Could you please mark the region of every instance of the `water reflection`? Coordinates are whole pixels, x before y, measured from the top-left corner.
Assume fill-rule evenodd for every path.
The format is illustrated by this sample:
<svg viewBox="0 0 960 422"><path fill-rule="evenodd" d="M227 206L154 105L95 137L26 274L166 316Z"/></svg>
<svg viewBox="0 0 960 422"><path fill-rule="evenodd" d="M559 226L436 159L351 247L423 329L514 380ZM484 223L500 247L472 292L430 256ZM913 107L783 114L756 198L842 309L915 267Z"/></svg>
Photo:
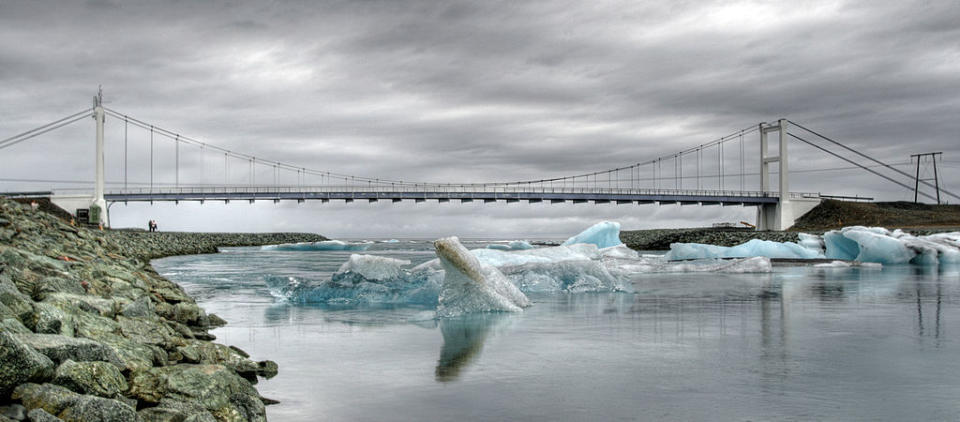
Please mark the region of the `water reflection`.
<svg viewBox="0 0 960 422"><path fill-rule="evenodd" d="M443 342L435 371L435 377L438 382L448 382L457 380L463 370L478 358L483 348L484 342L489 334L494 328L502 325L512 315L506 314L475 314L456 318L440 319L439 324L443 338Z"/></svg>

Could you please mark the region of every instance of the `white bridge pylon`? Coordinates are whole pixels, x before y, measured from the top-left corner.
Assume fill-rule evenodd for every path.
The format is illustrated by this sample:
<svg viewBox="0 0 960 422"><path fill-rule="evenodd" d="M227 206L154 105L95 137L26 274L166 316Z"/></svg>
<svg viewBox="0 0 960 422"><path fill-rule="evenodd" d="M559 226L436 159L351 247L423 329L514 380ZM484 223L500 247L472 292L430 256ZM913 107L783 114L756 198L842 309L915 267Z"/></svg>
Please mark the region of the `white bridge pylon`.
<svg viewBox="0 0 960 422"><path fill-rule="evenodd" d="M760 164L761 190L766 192L770 191L770 163L778 163L778 172L779 192L789 192L788 127L789 123L787 119L780 119L775 123L760 123L758 131L760 135ZM757 230L785 230L794 224L797 218L809 211L821 202L821 198L794 198L789 195L781 195L780 200L775 204L765 204L757 206ZM768 137L770 133L776 133L779 141L777 155L769 155Z"/></svg>

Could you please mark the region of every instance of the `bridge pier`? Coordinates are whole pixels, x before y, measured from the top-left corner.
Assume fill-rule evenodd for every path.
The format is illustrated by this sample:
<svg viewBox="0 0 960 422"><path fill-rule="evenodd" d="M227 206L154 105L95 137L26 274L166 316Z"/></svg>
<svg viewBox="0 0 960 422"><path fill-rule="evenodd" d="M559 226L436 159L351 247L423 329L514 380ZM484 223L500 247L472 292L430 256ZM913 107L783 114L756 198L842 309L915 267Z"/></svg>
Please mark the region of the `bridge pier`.
<svg viewBox="0 0 960 422"><path fill-rule="evenodd" d="M789 229L795 222L799 218L814 208L821 203L821 198L796 198L789 200L774 204L762 204L757 206L757 231L773 230L780 231Z"/></svg>

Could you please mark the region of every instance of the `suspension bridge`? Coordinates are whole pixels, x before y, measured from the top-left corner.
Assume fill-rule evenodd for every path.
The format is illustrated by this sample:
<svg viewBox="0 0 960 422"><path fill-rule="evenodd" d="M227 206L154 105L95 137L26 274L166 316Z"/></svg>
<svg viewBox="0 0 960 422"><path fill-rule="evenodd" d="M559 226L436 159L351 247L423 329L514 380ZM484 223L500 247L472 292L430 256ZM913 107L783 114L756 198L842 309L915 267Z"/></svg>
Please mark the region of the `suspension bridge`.
<svg viewBox="0 0 960 422"><path fill-rule="evenodd" d="M269 160L196 139L104 106L101 94L97 94L91 107L22 133L0 140L0 151L47 133L92 117L96 123L95 177L92 191L85 187L82 191L63 189L38 192L19 192L24 196L49 196L52 202L67 210L94 209L104 210L96 218L105 224L110 206L115 203L171 201L320 201L506 202L549 203L727 205L756 206L758 230L782 230L791 226L796 219L820 203L823 197L818 193L790 191L789 141L801 142L908 189L914 189L901 176L912 176L804 126L786 119L754 124L719 138L658 158L600 171L540 179L499 182L430 183L351 175L309 168L289 163ZM122 182L114 181L108 191L105 176L104 127L108 118L123 126ZM149 139L149 157L129 157L129 135L131 130L144 132L140 139ZM173 164L159 165L155 151L160 142L173 143ZM130 163L149 174L148 180L129 181ZM758 141L758 146L745 147L745 139ZM878 172L877 168L892 170L895 176ZM959 199L955 194L939 189L946 194ZM264 180L264 169L271 174Z"/></svg>

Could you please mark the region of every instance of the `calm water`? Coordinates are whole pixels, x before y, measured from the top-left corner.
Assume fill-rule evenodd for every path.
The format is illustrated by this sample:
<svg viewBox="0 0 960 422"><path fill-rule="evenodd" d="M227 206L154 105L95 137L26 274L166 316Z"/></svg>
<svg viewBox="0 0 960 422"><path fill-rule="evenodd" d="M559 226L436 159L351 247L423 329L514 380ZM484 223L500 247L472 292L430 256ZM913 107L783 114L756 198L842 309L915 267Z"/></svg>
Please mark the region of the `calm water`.
<svg viewBox="0 0 960 422"><path fill-rule="evenodd" d="M535 305L520 314L484 315L434 322L430 309L403 307L336 307L280 304L268 293L266 277L327 278L351 252L263 252L253 248L233 248L219 254L177 257L153 261L158 271L184 286L209 311L224 317L230 324L214 331L218 341L243 348L256 359L272 359L280 364L280 375L257 386L262 395L283 401L267 409L271 421L329 421L562 420L956 420L960 414L960 348L953 327L960 327L960 273L957 268L886 267L881 270L854 269L778 268L774 274L653 274L635 279L636 293L530 295ZM379 244L365 252L422 262L434 258L428 242Z"/></svg>

